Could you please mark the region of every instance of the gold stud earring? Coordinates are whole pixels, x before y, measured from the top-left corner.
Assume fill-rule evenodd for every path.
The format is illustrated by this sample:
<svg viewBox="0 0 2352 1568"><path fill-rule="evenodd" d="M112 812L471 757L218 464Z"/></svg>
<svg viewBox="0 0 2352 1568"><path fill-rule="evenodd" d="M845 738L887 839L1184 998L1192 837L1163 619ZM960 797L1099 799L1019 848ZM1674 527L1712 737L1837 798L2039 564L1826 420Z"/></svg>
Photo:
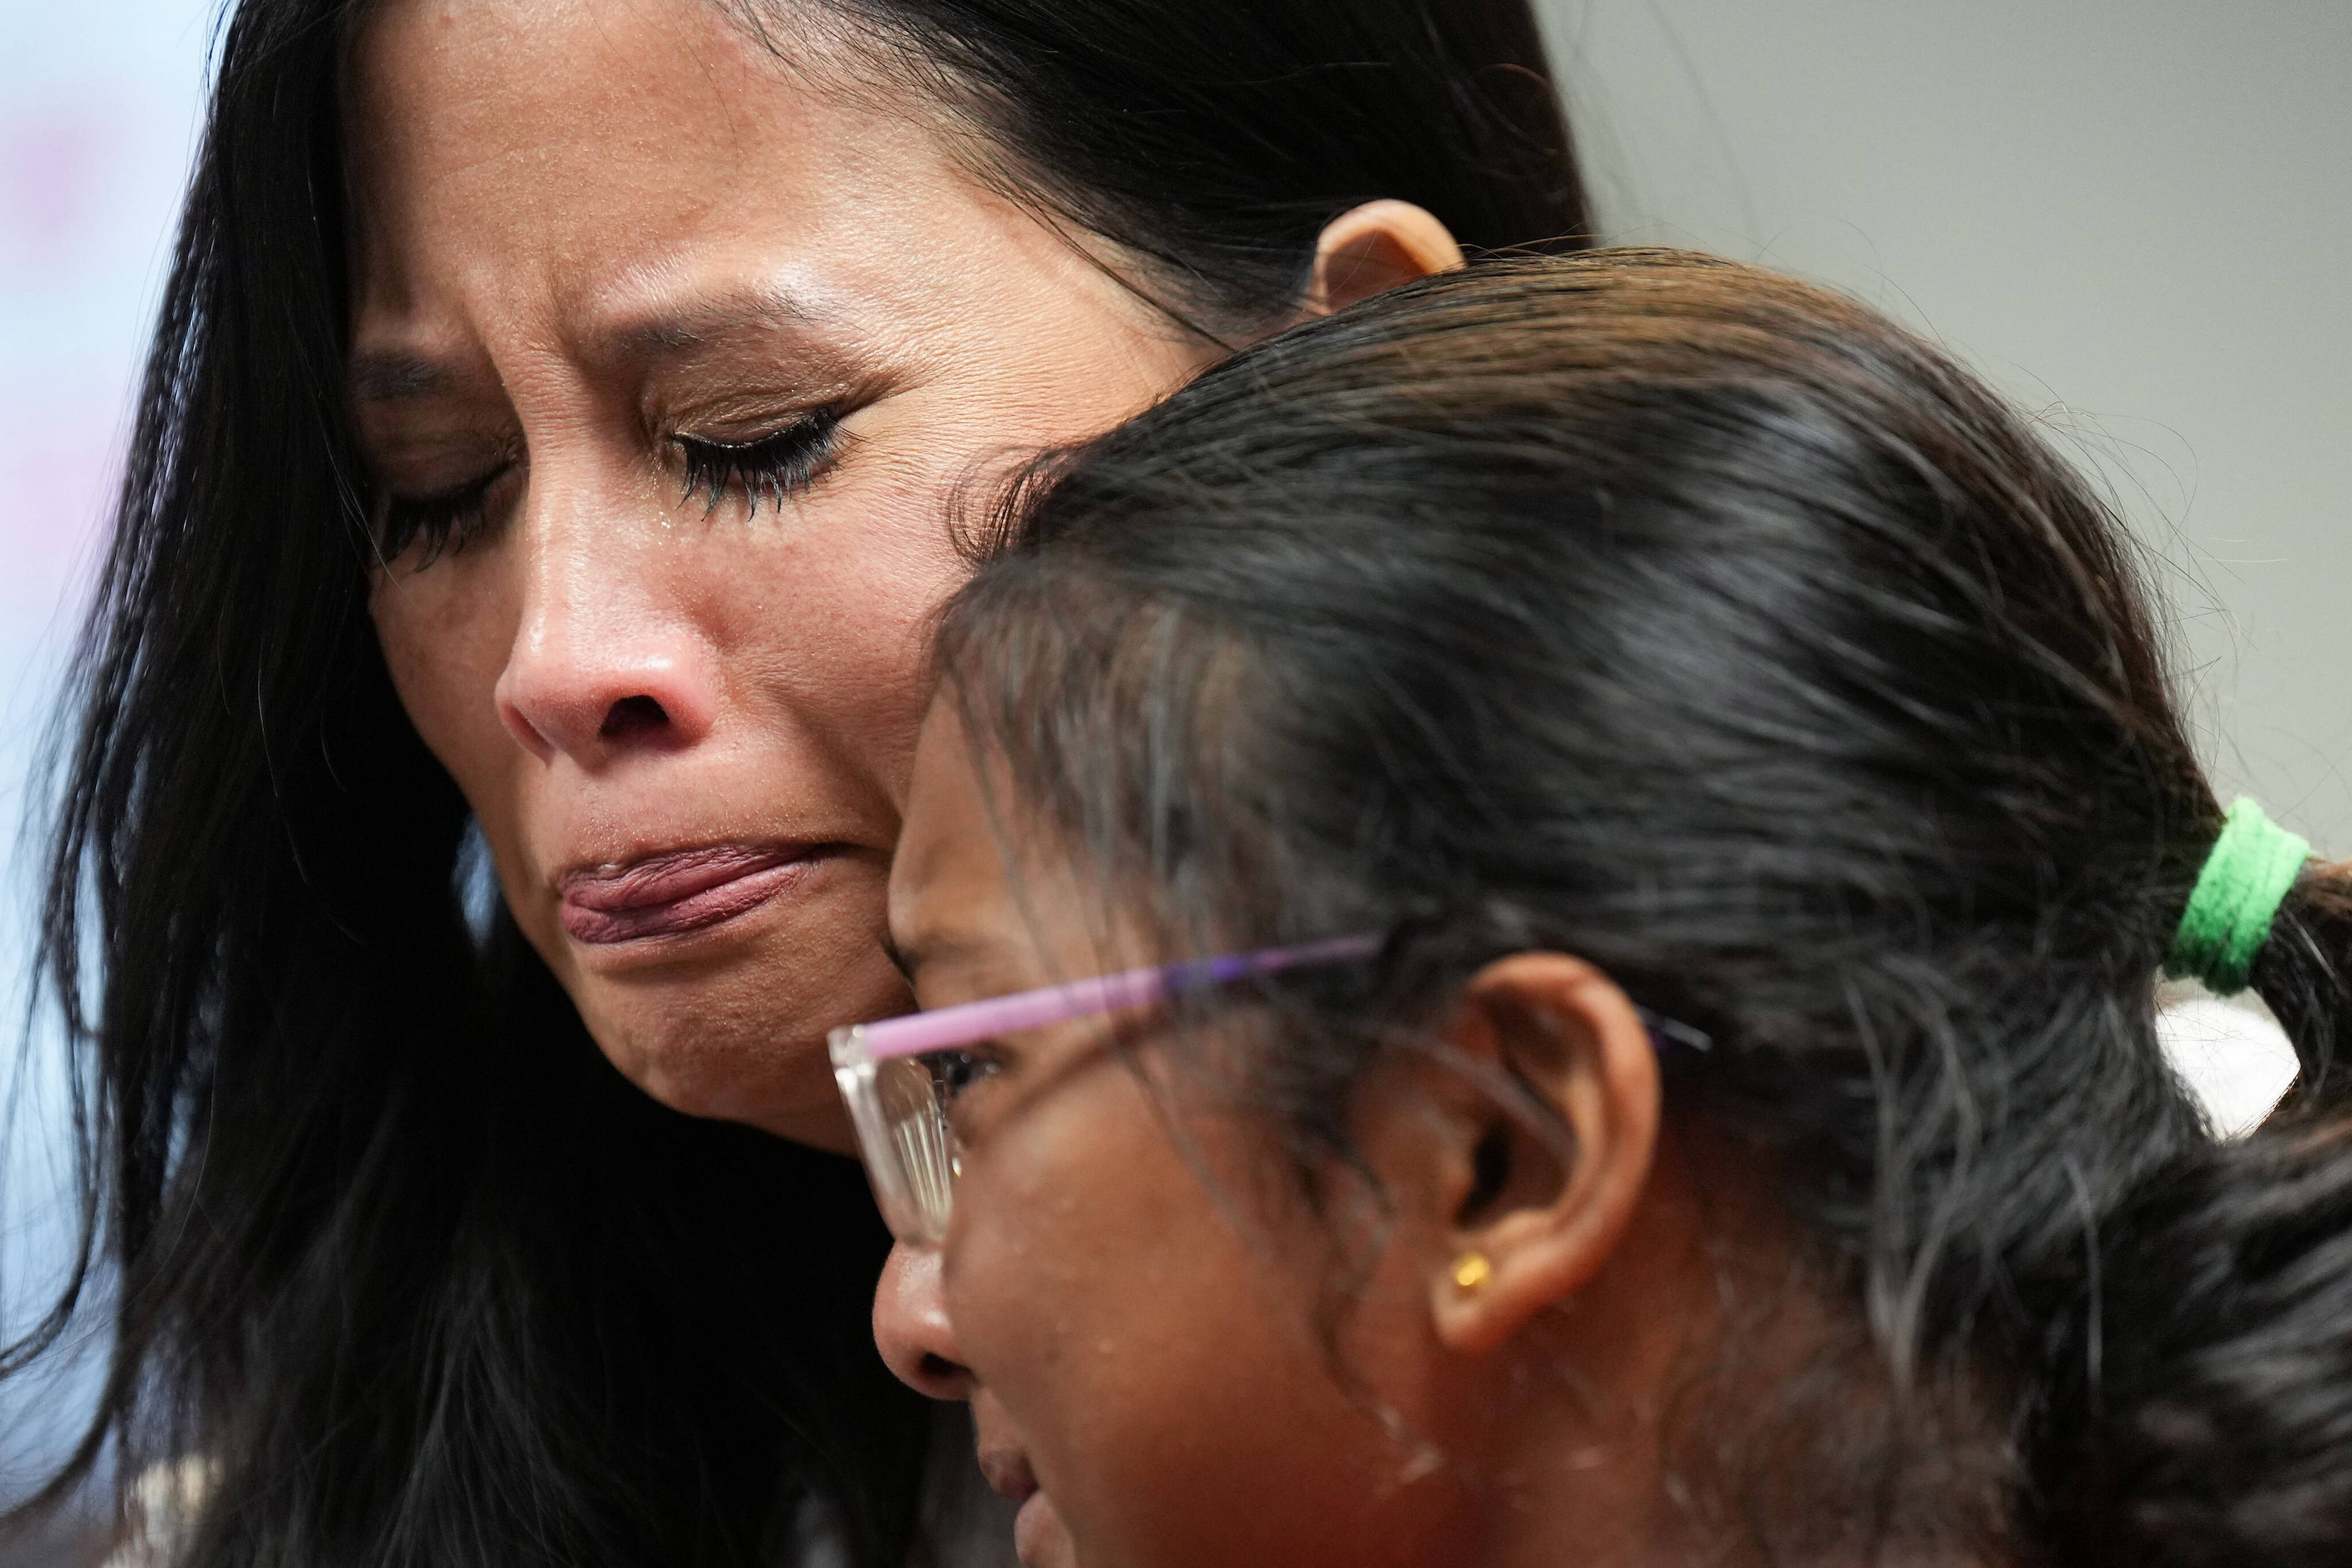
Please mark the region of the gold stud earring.
<svg viewBox="0 0 2352 1568"><path fill-rule="evenodd" d="M1486 1286L1493 1277L1492 1264L1483 1252L1472 1250L1462 1255L1453 1265L1450 1274L1454 1283L1462 1291L1474 1293Z"/></svg>

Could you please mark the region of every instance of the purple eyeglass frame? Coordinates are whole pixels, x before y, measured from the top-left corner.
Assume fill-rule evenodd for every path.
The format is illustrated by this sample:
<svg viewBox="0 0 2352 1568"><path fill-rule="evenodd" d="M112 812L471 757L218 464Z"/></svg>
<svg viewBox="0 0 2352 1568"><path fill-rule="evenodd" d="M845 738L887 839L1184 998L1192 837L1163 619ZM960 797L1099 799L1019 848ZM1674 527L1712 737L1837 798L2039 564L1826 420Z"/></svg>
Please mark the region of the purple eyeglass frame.
<svg viewBox="0 0 2352 1568"><path fill-rule="evenodd" d="M1184 992L1298 968L1360 961L1377 955L1387 940L1385 933L1358 933L1294 945L1142 968L835 1029L827 1037L835 1078L858 1136L863 1160L882 1214L896 1237L918 1247L942 1243L957 1162L944 1126L909 1128L921 1145L912 1147L896 1131L883 1102L880 1071L888 1063L975 1044L993 1037L1156 1004ZM1637 1008L1654 1045L1676 1044L1705 1052L1713 1043L1706 1032Z"/></svg>
<svg viewBox="0 0 2352 1568"><path fill-rule="evenodd" d="M1381 933L1360 933L1283 947L1131 970L833 1030L827 1039L836 1080L857 1132L865 1165L885 1219L901 1241L934 1247L945 1238L946 1200L956 1160L945 1144L916 1150L904 1147L885 1110L878 1073L886 1063L968 1046L993 1037L1156 1004L1183 992L1302 967L1360 961L1377 954L1386 939ZM921 1161L945 1169L911 1170Z"/></svg>

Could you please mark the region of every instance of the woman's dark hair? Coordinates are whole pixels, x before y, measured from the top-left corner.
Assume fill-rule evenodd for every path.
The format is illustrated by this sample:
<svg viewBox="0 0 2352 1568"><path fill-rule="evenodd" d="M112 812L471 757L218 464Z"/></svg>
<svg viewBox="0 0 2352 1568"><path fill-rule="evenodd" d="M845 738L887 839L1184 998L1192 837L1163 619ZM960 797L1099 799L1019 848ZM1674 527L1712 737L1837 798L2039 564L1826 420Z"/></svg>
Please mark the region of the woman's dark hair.
<svg viewBox="0 0 2352 1568"><path fill-rule="evenodd" d="M1141 0L815 0L901 46L908 69L890 74L964 110L986 134L988 173L1058 219L1114 240L1145 264L1155 297L1214 334L1253 336L1299 301L1320 229L1347 208L1383 196L1415 203L1438 216L1468 252L1581 248L1592 242L1592 218L1534 18L1526 0L1294 0L1255 5L1240 0L1181 9ZM727 0L757 27L775 0Z"/></svg>
<svg viewBox="0 0 2352 1568"><path fill-rule="evenodd" d="M346 425L345 171L338 85L364 0L241 0L232 14L144 387L116 528L79 665L46 911L45 961L77 1054L84 1159L82 1268L45 1325L0 1354L6 1373L58 1342L77 1307L110 1291L112 1359L97 1419L39 1503L60 1498L109 1456L126 1478L153 1457L199 1453L214 1476L186 1564L729 1563L771 1557L804 1498L829 1503L863 1563L904 1561L927 1423L921 1403L889 1379L866 1338L869 1292L887 1243L855 1164L659 1109L616 1077L503 911L478 942L459 907L468 810L396 702L367 615L366 483ZM1569 142L1526 0L812 0L974 118L992 173L1145 262L1174 307L1269 326L1305 278L1320 223L1369 196L1419 201L1475 247L1577 242L1590 228ZM777 22L782 4L729 6L740 20Z"/></svg>
<svg viewBox="0 0 2352 1568"><path fill-rule="evenodd" d="M1642 251L1506 262L1410 286L1246 351L1134 422L1034 473L941 622L937 657L970 736L1007 765L1013 821L1036 826L1176 952L1244 949L1364 930L1394 931L1378 984L1310 990L1255 1076L1303 1170L1343 1168L1349 1090L1408 1016L1428 1016L1479 963L1527 947L1586 954L1655 1012L1706 1031L1711 1048L1674 1053L1668 1105L1745 1142L1780 1174L1832 1294L1851 1303L1859 1378L1786 1393L1813 1417L1694 1409L1702 1439L1769 1430L1775 1450L1727 1468L1769 1549L1794 1536L1904 1559L1924 1535L2029 1561L2307 1566L2352 1561L2352 1138L2341 1040L2352 1010L2352 891L2335 868L2306 866L2253 973L2303 1059L2294 1097L2252 1137L2217 1142L2157 1043L2153 982L2221 815L2181 726L2130 545L2110 510L2032 427L1935 349L1857 304L1793 281L1689 255Z"/></svg>

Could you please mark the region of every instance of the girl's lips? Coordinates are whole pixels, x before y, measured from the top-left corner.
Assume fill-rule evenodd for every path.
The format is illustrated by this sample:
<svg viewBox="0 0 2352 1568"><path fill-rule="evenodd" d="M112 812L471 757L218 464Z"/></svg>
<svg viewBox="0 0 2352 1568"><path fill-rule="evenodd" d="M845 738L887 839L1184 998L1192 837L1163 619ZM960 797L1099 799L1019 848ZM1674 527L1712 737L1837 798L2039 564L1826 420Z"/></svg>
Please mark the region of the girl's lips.
<svg viewBox="0 0 2352 1568"><path fill-rule="evenodd" d="M1067 1560L1066 1531L1047 1493L1038 1489L1027 1497L1016 1512L1013 1528L1015 1552L1019 1561L1028 1568L1046 1568Z"/></svg>
<svg viewBox="0 0 2352 1568"><path fill-rule="evenodd" d="M1016 1450L985 1444L979 1453L980 1467L992 1488L1002 1497L1019 1504L1013 1525L1016 1557L1028 1568L1050 1568L1067 1560L1067 1552L1059 1550L1066 1533L1048 1495L1041 1489L1025 1457Z"/></svg>
<svg viewBox="0 0 2352 1568"><path fill-rule="evenodd" d="M625 864L588 867L564 872L556 880L560 920L571 939L587 945L605 945L677 936L698 931L740 915L772 899L804 872L824 853L820 846L735 844L700 847L648 856Z"/></svg>

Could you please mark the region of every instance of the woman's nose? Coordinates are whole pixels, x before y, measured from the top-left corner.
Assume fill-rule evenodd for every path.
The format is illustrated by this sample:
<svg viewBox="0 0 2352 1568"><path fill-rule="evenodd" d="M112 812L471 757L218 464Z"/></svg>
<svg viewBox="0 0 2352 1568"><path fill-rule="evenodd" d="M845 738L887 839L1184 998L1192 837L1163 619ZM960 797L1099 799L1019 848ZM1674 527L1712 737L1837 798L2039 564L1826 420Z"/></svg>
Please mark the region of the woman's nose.
<svg viewBox="0 0 2352 1568"><path fill-rule="evenodd" d="M971 1395L975 1381L962 1362L940 1290L940 1254L936 1248L916 1248L900 1242L893 1247L877 1286L873 1316L874 1336L883 1359L899 1379L919 1393L940 1400L966 1400Z"/></svg>
<svg viewBox="0 0 2352 1568"><path fill-rule="evenodd" d="M590 770L624 753L684 749L707 736L716 721L718 682L715 657L682 604L666 602L647 562L618 542L599 549L589 540L541 537L530 548L520 622L495 693L499 715L515 739L544 762L561 755Z"/></svg>

